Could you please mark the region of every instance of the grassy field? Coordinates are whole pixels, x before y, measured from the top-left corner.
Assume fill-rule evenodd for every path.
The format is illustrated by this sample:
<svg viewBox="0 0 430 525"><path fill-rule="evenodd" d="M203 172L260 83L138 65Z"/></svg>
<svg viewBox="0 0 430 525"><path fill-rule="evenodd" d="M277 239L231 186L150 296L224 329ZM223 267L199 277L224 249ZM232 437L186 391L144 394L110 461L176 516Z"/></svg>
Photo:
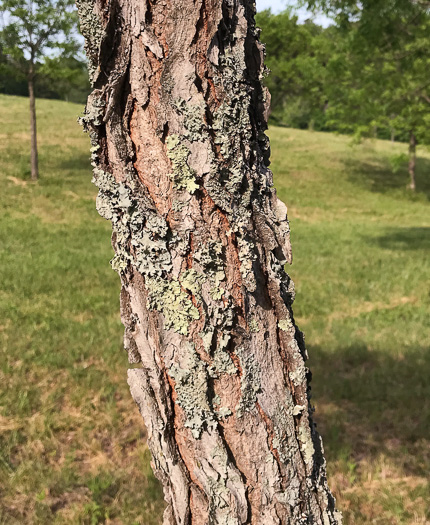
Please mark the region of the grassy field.
<svg viewBox="0 0 430 525"><path fill-rule="evenodd" d="M57 101L38 100L41 180L36 184L30 183L27 99L0 96L0 167L2 212L0 218L0 345L0 524L160 524L163 506L161 489L151 473L143 425L126 386L127 355L122 349L122 329L119 318L119 278L110 268L110 225L97 215L88 157L88 141L75 121L82 107ZM376 141L351 148L348 137L276 128L270 131L276 187L289 207L294 255L290 272L297 284L296 315L307 339L314 376L313 389L319 427L324 436L331 485L348 524L395 524L430 523L430 363L429 342L430 154L420 151L416 196L406 191L407 172L391 173L389 158L405 150L405 145Z"/></svg>

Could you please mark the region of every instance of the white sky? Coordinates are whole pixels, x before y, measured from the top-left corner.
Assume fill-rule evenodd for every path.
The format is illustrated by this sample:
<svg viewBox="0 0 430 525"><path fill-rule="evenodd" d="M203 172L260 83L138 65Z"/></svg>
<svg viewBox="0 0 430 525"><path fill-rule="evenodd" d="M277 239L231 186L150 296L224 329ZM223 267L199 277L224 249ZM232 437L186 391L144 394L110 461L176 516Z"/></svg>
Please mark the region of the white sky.
<svg viewBox="0 0 430 525"><path fill-rule="evenodd" d="M289 5L293 5L295 4L294 0L256 0L256 5L257 11L262 11L262 10L270 8L273 13L277 13L285 9ZM323 15L317 15L314 19L316 23L317 23L325 27L331 23L329 19ZM305 9L301 8L298 13L300 22L312 17L312 14Z"/></svg>

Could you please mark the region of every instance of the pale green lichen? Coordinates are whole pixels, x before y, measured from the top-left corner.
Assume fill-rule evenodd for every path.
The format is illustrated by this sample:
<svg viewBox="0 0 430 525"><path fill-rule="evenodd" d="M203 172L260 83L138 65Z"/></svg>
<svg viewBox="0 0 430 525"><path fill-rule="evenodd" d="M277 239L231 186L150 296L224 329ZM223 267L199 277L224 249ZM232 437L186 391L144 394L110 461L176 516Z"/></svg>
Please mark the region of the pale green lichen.
<svg viewBox="0 0 430 525"><path fill-rule="evenodd" d="M221 299L223 295L225 290L222 288L213 287L210 291L210 296L211 294L212 299L216 300L220 300Z"/></svg>
<svg viewBox="0 0 430 525"><path fill-rule="evenodd" d="M278 322L278 326L282 331L289 332L292 330L294 330L294 326L290 318L286 318L279 321Z"/></svg>
<svg viewBox="0 0 430 525"><path fill-rule="evenodd" d="M148 292L147 304L149 309L155 309L164 315L165 329L171 329L183 335L187 335L189 326L192 321L199 319L200 315L198 309L194 306L187 293L183 290L179 281L174 279L170 280L159 278L149 278L145 281Z"/></svg>
<svg viewBox="0 0 430 525"><path fill-rule="evenodd" d="M199 439L203 430L216 429L217 423L214 412L209 403L207 389L208 380L205 362L201 361L195 350L193 345L189 342L184 364L185 368L181 368L176 364L171 366L168 370L169 375L175 382L175 390L177 394L177 404L183 408L186 416L185 427L190 428L194 438Z"/></svg>
<svg viewBox="0 0 430 525"><path fill-rule="evenodd" d="M129 263L130 258L121 253L122 254L116 254L110 262L113 270L118 271L116 272L121 273L125 271Z"/></svg>
<svg viewBox="0 0 430 525"><path fill-rule="evenodd" d="M259 326L257 321L255 320L257 319L252 318L249 322L248 324L250 332L253 333L258 333L259 331Z"/></svg>
<svg viewBox="0 0 430 525"><path fill-rule="evenodd" d="M220 409L216 411L216 415L220 418L225 418L231 415L232 415L232 411L227 407L221 407Z"/></svg>
<svg viewBox="0 0 430 525"><path fill-rule="evenodd" d="M194 269L189 269L182 273L179 279L182 285L186 290L190 291L193 296L200 301L201 296L201 292L202 284L205 280L205 276L199 273Z"/></svg>
<svg viewBox="0 0 430 525"><path fill-rule="evenodd" d="M186 189L191 195L199 188L195 181L196 173L188 164L188 158L190 154L190 150L181 141L180 136L173 134L166 138L167 154L168 158L171 160L173 172L169 175L173 182L174 186L178 189Z"/></svg>

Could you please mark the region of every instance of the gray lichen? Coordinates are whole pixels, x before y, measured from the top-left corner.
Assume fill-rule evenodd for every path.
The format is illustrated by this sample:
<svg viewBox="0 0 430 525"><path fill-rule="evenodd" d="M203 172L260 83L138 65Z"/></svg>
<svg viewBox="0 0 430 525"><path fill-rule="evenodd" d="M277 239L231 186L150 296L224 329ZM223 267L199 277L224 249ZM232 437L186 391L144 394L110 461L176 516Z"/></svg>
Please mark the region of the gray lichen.
<svg viewBox="0 0 430 525"><path fill-rule="evenodd" d="M100 90L94 90L92 94L88 98L84 115L77 120L83 127L85 131L89 131L91 142L91 150L90 148L92 165L96 168L96 163L98 156L98 151L100 150L100 146L98 142L98 135L92 129L93 126L99 126L103 124L103 120L106 104L106 102Z"/></svg>
<svg viewBox="0 0 430 525"><path fill-rule="evenodd" d="M213 362L215 370L215 374L218 375L224 373L231 375L236 373L237 371L236 367L233 362L230 355L226 349L224 345L223 337L220 342L215 349L213 356ZM229 338L231 337L227 336Z"/></svg>
<svg viewBox="0 0 430 525"><path fill-rule="evenodd" d="M96 207L101 216L111 221L116 244L116 255L111 262L114 269L120 272L125 271L129 261L146 277L162 276L164 272L171 271L171 257L166 244L166 237L168 229L164 219L154 212L147 210L146 215L142 215L140 203L135 200L129 187L123 183L118 183L111 174L95 167L93 181L99 190L96 202Z"/></svg>
<svg viewBox="0 0 430 525"><path fill-rule="evenodd" d="M211 294L219 295L220 284L225 278L223 258L223 249L222 242L218 241L210 240L198 249L197 249L194 255L194 259L200 264L205 271L205 275L209 278L213 285ZM222 292L219 298L221 298Z"/></svg>
<svg viewBox="0 0 430 525"><path fill-rule="evenodd" d="M289 371L289 377L292 382L295 386L299 386L305 382L306 378L306 370L304 365L300 366L293 371Z"/></svg>
<svg viewBox="0 0 430 525"><path fill-rule="evenodd" d="M88 60L89 77L92 84L94 84L97 71L100 48L104 35L104 29L101 20L94 10L95 2L92 0L76 0L79 17L79 25L81 34L85 37L85 49Z"/></svg>
<svg viewBox="0 0 430 525"><path fill-rule="evenodd" d="M194 438L199 439L204 429L209 431L217 427L217 421L212 408L209 403L207 389L208 381L208 377L205 363L198 356L192 344L188 344L188 348L186 354L186 361L182 364L187 368L181 368L177 365L172 365L168 371L169 375L174 379L178 405L182 407L186 415L185 427L190 428Z"/></svg>
<svg viewBox="0 0 430 525"><path fill-rule="evenodd" d="M171 256L167 246L168 228L165 220L154 211L147 209L145 215L141 211L140 203L136 201L129 187L123 183L118 183L112 175L95 167L93 181L99 188L96 204L97 209L102 216L111 221L116 244L116 254L111 262L113 268L120 273L125 272L130 262L144 276L148 294L147 304L149 309L155 309L163 315L166 329L170 329L187 336L189 324L201 316L185 290L189 290L198 295L201 279L191 271L183 275L183 287L177 278L168 279L164 276L172 269Z"/></svg>
<svg viewBox="0 0 430 525"><path fill-rule="evenodd" d="M220 76L215 81L222 83L227 96L214 113L212 126L216 143L224 160L224 166L221 170L222 185L218 182L219 164L214 162L214 176L208 180L207 189L214 201L226 211L231 221L232 229L236 236L239 249L238 255L241 265L240 269L244 284L249 291L255 291L256 287L255 279L252 269L255 256L252 240L247 233L251 216L251 195L253 187L253 183L251 175L243 160L243 142L249 135L251 128L249 113L250 97L246 84L243 79L243 56L236 56L227 50L225 55L220 57L219 66ZM229 132L234 129L234 133Z"/></svg>
<svg viewBox="0 0 430 525"><path fill-rule="evenodd" d="M227 407L221 407L220 409L216 411L217 416L220 418L225 418L231 415L232 413L232 411Z"/></svg>
<svg viewBox="0 0 430 525"><path fill-rule="evenodd" d="M242 372L241 381L241 398L236 408L236 413L237 417L241 417L244 413L253 410L254 407L257 400L257 395L261 389L261 374L260 369L252 354L247 352L242 348L237 348L236 353L239 358Z"/></svg>
<svg viewBox="0 0 430 525"><path fill-rule="evenodd" d="M184 137L191 142L199 141L204 139L206 134L204 132L206 127L204 117L204 106L201 104L189 104L183 99L179 98L174 101L173 105L181 116L183 116L183 122L185 130Z"/></svg>
<svg viewBox="0 0 430 525"><path fill-rule="evenodd" d="M291 396L288 393L284 406L282 403L276 408L273 419L273 428L274 436L272 446L277 450L281 461L288 462L297 449L297 441L295 437L295 433L294 422L291 416L293 411L292 407L293 403Z"/></svg>
<svg viewBox="0 0 430 525"><path fill-rule="evenodd" d="M303 458L307 465L312 465L313 461L315 450L311 434L307 425L307 420L305 419L299 426L298 434L298 438L300 443L300 448L302 452Z"/></svg>

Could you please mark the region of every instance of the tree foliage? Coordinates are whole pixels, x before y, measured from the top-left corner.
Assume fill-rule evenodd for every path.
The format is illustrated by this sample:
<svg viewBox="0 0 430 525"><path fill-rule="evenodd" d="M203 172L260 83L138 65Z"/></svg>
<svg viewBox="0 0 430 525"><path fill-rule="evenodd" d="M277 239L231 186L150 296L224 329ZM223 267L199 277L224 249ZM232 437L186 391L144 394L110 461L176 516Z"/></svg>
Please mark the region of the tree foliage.
<svg viewBox="0 0 430 525"><path fill-rule="evenodd" d="M333 18L335 24L326 28L319 27L310 21L300 24L292 11L287 10L277 15L265 10L256 18L262 30L262 39L266 43L268 58L267 63L272 72L266 82L272 94L272 116L275 121L295 127L309 127L314 125L317 129L341 131L358 135L376 135L382 138L388 138L393 135L402 140L407 140L410 132L414 131L419 142L430 143L430 98L428 73L430 66L430 14L427 2L413 2L400 0L355 2L347 0L314 0L308 6L324 8Z"/></svg>
<svg viewBox="0 0 430 525"><path fill-rule="evenodd" d="M83 100L89 88L85 71L85 61L80 54L81 46L77 36L77 16L73 0L0 0L0 9L3 21L0 33L0 91L6 93L28 95L28 79L31 74L36 81L37 92L40 96Z"/></svg>
<svg viewBox="0 0 430 525"><path fill-rule="evenodd" d="M310 125L320 128L324 126L324 113L326 98L324 91L325 67L330 51L322 28L311 22L304 24L299 24L297 16L289 9L277 15L268 10L263 11L257 14L256 20L262 31L262 39L266 44L267 51L266 64L271 73L267 78L266 83L271 94L272 111L270 116L275 122L293 127L306 128Z"/></svg>

